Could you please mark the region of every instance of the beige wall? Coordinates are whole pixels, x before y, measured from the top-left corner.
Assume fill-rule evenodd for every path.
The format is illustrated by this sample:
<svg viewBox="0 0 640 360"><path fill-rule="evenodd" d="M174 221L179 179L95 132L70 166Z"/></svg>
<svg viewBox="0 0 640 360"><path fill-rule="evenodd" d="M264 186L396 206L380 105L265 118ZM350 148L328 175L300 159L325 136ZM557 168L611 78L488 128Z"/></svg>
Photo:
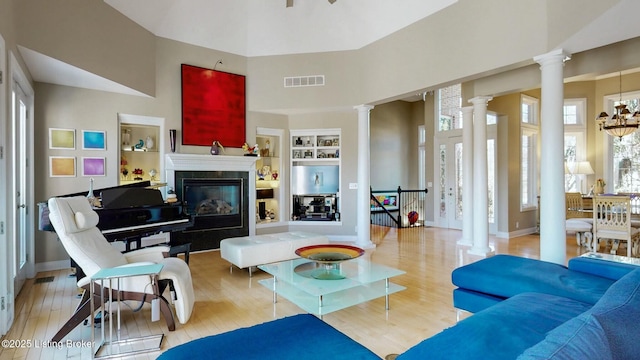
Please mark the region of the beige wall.
<svg viewBox="0 0 640 360"><path fill-rule="evenodd" d="M370 183L373 190L395 190L400 186L405 189L409 189L412 184L416 184L416 179L411 176L417 166L417 160L416 141L411 141L417 130L413 123L411 102L396 101L376 106L371 112L370 121Z"/></svg>
<svg viewBox="0 0 640 360"><path fill-rule="evenodd" d="M18 41L20 45L31 49L152 96L155 94L156 87L155 36L136 24L102 1L90 0L41 1L35 0L14 1L16 12Z"/></svg>

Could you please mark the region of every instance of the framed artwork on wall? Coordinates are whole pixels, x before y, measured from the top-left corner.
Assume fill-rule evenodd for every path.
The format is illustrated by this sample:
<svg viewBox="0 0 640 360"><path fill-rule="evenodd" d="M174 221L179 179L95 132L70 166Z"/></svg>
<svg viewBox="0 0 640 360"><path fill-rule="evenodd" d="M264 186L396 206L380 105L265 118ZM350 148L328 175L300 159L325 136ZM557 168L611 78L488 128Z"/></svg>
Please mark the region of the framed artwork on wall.
<svg viewBox="0 0 640 360"><path fill-rule="evenodd" d="M75 150L75 129L49 128L49 149L58 149Z"/></svg>
<svg viewBox="0 0 640 360"><path fill-rule="evenodd" d="M82 150L106 150L106 131L86 130L82 130Z"/></svg>
<svg viewBox="0 0 640 360"><path fill-rule="evenodd" d="M105 176L105 157L82 157L82 176Z"/></svg>
<svg viewBox="0 0 640 360"><path fill-rule="evenodd" d="M211 146L213 141L217 141L226 147L241 147L245 142L246 110L245 105L245 76L183 64L181 68L182 94L182 145Z"/></svg>
<svg viewBox="0 0 640 360"><path fill-rule="evenodd" d="M49 159L50 177L76 177L76 157L54 156L50 156Z"/></svg>

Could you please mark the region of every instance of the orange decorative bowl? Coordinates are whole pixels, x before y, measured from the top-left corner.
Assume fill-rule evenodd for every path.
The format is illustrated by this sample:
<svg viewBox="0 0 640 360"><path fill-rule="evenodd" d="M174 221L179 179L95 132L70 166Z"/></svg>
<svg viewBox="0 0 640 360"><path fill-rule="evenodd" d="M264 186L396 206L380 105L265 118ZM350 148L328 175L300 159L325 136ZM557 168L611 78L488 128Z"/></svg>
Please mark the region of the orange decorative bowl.
<svg viewBox="0 0 640 360"><path fill-rule="evenodd" d="M343 274L339 265L341 262L353 259L361 256L366 252L362 249L357 247L346 245L328 245L316 245L299 248L295 252L298 256L315 262L318 268L311 272L311 277L320 280L337 280L344 279L345 275Z"/></svg>
<svg viewBox="0 0 640 360"><path fill-rule="evenodd" d="M298 256L321 263L334 263L353 259L363 255L366 252L362 249L354 246L335 244L337 245L314 245L300 248L295 251Z"/></svg>

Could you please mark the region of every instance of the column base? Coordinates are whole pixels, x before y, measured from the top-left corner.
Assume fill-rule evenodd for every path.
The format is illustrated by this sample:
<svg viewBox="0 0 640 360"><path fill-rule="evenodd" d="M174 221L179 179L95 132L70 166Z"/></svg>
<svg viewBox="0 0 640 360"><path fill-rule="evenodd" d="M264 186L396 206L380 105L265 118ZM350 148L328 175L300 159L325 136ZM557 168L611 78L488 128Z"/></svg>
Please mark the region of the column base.
<svg viewBox="0 0 640 360"><path fill-rule="evenodd" d="M371 249L376 248L376 245L372 242L370 240L363 242L362 243L359 239L355 244L355 246L359 247L366 250L367 249Z"/></svg>
<svg viewBox="0 0 640 360"><path fill-rule="evenodd" d="M473 247L466 252L470 255L471 255L483 257L489 257L495 255L495 253L490 247L482 248L477 248Z"/></svg>

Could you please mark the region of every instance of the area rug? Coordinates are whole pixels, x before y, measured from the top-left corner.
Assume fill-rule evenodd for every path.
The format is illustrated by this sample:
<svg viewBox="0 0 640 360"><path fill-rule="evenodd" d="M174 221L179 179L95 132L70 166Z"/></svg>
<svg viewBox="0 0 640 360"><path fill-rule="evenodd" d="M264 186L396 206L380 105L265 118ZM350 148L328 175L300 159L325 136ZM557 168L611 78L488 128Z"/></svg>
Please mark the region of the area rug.
<svg viewBox="0 0 640 360"><path fill-rule="evenodd" d="M381 359L377 355L344 334L312 315L308 314L300 314L236 330L191 341L167 350L157 358L161 360L192 359L299 359L311 360L344 359Z"/></svg>

